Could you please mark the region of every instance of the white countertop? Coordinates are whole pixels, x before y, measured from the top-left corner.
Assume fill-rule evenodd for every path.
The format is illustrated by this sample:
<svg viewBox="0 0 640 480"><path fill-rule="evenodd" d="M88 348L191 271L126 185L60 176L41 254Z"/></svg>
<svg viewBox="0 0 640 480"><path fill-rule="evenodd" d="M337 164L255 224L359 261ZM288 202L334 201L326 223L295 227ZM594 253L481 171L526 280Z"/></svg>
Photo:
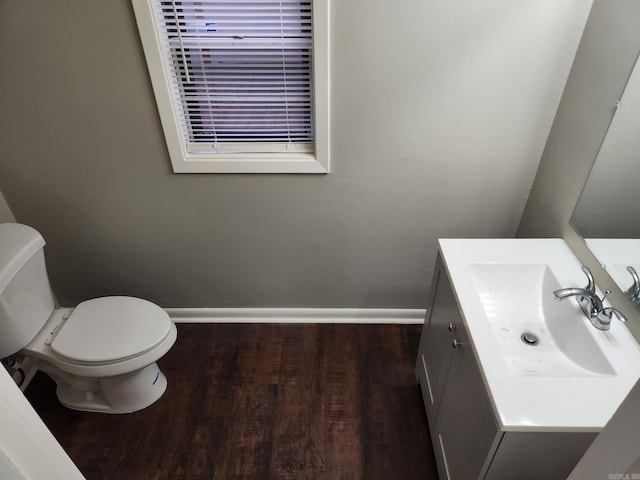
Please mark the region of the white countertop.
<svg viewBox="0 0 640 480"><path fill-rule="evenodd" d="M479 297L470 270L472 264L485 263L546 264L562 287L585 287L586 279L579 262L562 239L443 239L439 242L442 258L450 278L460 311L468 331L473 352L480 366L499 427L506 431L600 431L610 418L640 376L640 347L623 323L613 318L610 331L599 331L584 318L589 326L587 330L607 358L612 370L609 374L564 375L556 376L516 374L508 366ZM541 295L553 295L551 290ZM563 302L574 302L573 298Z"/></svg>

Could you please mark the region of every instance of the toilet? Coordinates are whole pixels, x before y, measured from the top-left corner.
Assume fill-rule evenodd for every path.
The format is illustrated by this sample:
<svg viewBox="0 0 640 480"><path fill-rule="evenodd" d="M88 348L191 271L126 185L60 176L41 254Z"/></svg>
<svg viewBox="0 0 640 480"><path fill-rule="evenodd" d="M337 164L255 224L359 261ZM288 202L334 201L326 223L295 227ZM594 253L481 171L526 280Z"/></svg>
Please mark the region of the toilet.
<svg viewBox="0 0 640 480"><path fill-rule="evenodd" d="M57 384L56 392L61 404L76 410L120 414L141 410L158 400L167 388L167 380L156 363L173 345L177 336L176 327L164 310L149 301L125 296L103 297L85 301L73 308L58 308L48 280L44 257L44 238L34 229L26 225L3 222L0 226L0 359L18 353L33 359L37 369L46 372Z"/></svg>

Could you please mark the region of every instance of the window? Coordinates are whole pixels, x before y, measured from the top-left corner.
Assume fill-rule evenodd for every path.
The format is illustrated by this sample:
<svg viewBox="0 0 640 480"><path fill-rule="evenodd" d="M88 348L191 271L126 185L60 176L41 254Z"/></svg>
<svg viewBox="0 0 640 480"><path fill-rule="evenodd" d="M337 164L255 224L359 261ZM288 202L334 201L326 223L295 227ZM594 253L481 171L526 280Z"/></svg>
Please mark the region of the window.
<svg viewBox="0 0 640 480"><path fill-rule="evenodd" d="M329 169L328 84L328 0L132 0L148 67L174 172L249 173L327 173Z"/></svg>

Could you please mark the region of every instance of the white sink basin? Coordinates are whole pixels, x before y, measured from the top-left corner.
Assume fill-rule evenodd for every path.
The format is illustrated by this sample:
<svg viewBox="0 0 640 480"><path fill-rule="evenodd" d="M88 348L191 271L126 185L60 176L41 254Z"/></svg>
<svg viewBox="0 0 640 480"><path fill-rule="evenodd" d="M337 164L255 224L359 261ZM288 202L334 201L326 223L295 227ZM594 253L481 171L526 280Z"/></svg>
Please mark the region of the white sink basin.
<svg viewBox="0 0 640 480"><path fill-rule="evenodd" d="M477 263L468 265L479 298L490 326L511 373L515 375L570 376L611 375L615 373L602 350L594 340L588 329L594 328L589 322L585 322L585 317L574 298L560 302L554 299L552 292L562 287L546 264L490 263ZM522 339L523 334L527 338L536 340L535 345Z"/></svg>
<svg viewBox="0 0 640 480"><path fill-rule="evenodd" d="M640 347L623 323L614 318L609 331L596 330L584 315L574 297L558 302L552 292L560 288L585 287L587 280L576 258L562 239L484 239L480 240L440 239L440 251L470 339L468 347L477 360L501 429L508 431L600 431L640 376ZM523 333L533 334L539 340L536 345L528 345L520 339Z"/></svg>

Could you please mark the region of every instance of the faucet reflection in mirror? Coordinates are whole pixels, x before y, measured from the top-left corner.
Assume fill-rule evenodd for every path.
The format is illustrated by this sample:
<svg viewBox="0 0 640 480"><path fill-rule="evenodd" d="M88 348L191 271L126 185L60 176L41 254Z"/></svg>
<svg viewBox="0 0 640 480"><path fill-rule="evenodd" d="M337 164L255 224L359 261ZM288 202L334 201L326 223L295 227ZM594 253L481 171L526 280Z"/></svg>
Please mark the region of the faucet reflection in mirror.
<svg viewBox="0 0 640 480"><path fill-rule="evenodd" d="M607 289L602 299L598 296L592 274L588 267L584 266L582 268L589 282L585 288L564 288L556 290L553 293L556 299L560 301L573 296L577 297L577 301L583 312L595 328L599 330L606 331L610 329L611 321L614 314L620 321L627 322L626 318L620 311L613 307L604 307L603 302L606 297L611 291Z"/></svg>
<svg viewBox="0 0 640 480"><path fill-rule="evenodd" d="M585 243L620 289L630 299L633 306L640 309L640 284L627 267L631 267L636 272L640 271L640 202L638 202L638 187L640 183L640 169L638 165L640 146L640 63L637 59L620 101L616 103L616 110L586 183L570 220L571 224L578 234L585 239Z"/></svg>
<svg viewBox="0 0 640 480"><path fill-rule="evenodd" d="M630 300L635 304L640 303L640 278L637 272L633 266L627 266L627 270L633 278L633 283L632 287L625 291L625 293Z"/></svg>

